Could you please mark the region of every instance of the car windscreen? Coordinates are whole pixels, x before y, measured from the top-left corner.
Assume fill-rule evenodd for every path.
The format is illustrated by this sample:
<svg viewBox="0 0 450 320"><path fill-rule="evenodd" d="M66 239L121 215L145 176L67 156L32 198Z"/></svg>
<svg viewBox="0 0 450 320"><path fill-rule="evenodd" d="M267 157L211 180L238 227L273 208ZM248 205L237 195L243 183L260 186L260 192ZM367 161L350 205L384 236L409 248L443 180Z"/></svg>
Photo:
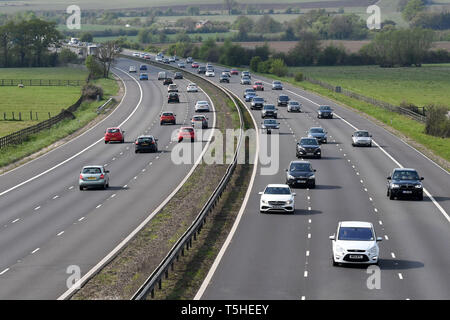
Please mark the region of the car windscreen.
<svg viewBox="0 0 450 320"><path fill-rule="evenodd" d="M295 171L308 172L312 171L311 166L309 163L294 163L290 165L289 171Z"/></svg>
<svg viewBox="0 0 450 320"><path fill-rule="evenodd" d="M356 132L354 135L357 137L369 137L369 133L365 131L359 131L361 132Z"/></svg>
<svg viewBox="0 0 450 320"><path fill-rule="evenodd" d="M252 101L257 102L264 102L264 99L259 97L256 97L252 99L254 100Z"/></svg>
<svg viewBox="0 0 450 320"><path fill-rule="evenodd" d="M293 105L299 105L299 103L295 101L290 101L290 103L288 103L292 106Z"/></svg>
<svg viewBox="0 0 450 320"><path fill-rule="evenodd" d="M271 125L275 125L277 124L276 120L272 119L266 119L268 120L264 120L264 124L267 125L267 124Z"/></svg>
<svg viewBox="0 0 450 320"><path fill-rule="evenodd" d="M318 145L317 140L315 139L302 139L300 143L302 145Z"/></svg>
<svg viewBox="0 0 450 320"><path fill-rule="evenodd" d="M310 131L310 133L322 133L325 131L321 128L311 128Z"/></svg>
<svg viewBox="0 0 450 320"><path fill-rule="evenodd" d="M331 107L327 106L321 106L320 105L319 110L324 111L331 111Z"/></svg>
<svg viewBox="0 0 450 320"><path fill-rule="evenodd" d="M278 194L287 195L291 194L290 189L285 187L267 187L264 193L267 194Z"/></svg>
<svg viewBox="0 0 450 320"><path fill-rule="evenodd" d="M372 241L374 240L374 236L371 228L363 227L341 227L339 230L338 240L359 241Z"/></svg>
<svg viewBox="0 0 450 320"><path fill-rule="evenodd" d="M101 173L101 169L97 167L86 167L88 168L83 168L83 169L82 173L85 174L99 174Z"/></svg>
<svg viewBox="0 0 450 320"><path fill-rule="evenodd" d="M287 96L279 96L279 100L282 101L288 101L289 99L289 97Z"/></svg>
<svg viewBox="0 0 450 320"><path fill-rule="evenodd" d="M265 105L264 108L266 110L275 110L275 106L273 105Z"/></svg>
<svg viewBox="0 0 450 320"><path fill-rule="evenodd" d="M406 170L404 171L395 171L392 178L396 180L419 180L419 176L417 172L416 171L412 171Z"/></svg>

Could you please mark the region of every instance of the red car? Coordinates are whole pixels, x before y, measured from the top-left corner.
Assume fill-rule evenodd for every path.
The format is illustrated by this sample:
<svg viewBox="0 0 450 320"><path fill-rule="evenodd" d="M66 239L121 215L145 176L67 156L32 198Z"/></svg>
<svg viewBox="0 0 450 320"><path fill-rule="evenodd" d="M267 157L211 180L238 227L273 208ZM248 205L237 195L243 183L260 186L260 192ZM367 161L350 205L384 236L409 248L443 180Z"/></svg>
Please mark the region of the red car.
<svg viewBox="0 0 450 320"><path fill-rule="evenodd" d="M198 68L199 66L200 65L196 62L193 62L191 65L192 68Z"/></svg>
<svg viewBox="0 0 450 320"><path fill-rule="evenodd" d="M123 143L124 143L124 137L125 131L122 131L120 128L116 127L111 127L113 128L108 128L105 133L105 144L106 144L113 141L117 141Z"/></svg>
<svg viewBox="0 0 450 320"><path fill-rule="evenodd" d="M195 141L195 132L193 127L182 127L179 129L178 138L178 142L180 142L184 140L186 137L186 139L190 139L191 143Z"/></svg>
<svg viewBox="0 0 450 320"><path fill-rule="evenodd" d="M160 117L160 125L167 124L165 123L174 124L175 126L176 122L176 115L172 112L163 112Z"/></svg>
<svg viewBox="0 0 450 320"><path fill-rule="evenodd" d="M239 73L240 72L236 69L231 69L230 74L233 75L238 75Z"/></svg>
<svg viewBox="0 0 450 320"><path fill-rule="evenodd" d="M256 91L264 91L264 87L262 82L258 81L256 81L253 86L253 89Z"/></svg>

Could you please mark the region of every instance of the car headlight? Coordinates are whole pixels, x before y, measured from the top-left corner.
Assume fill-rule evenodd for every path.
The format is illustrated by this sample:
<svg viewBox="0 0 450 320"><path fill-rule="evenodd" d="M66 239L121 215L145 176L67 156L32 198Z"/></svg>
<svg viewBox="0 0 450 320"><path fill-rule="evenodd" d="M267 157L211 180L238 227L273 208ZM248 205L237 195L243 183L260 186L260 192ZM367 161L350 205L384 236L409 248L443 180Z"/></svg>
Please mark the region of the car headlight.
<svg viewBox="0 0 450 320"><path fill-rule="evenodd" d="M422 188L422 185L420 184L418 184L414 186L416 187L414 188L418 189Z"/></svg>
<svg viewBox="0 0 450 320"><path fill-rule="evenodd" d="M345 253L345 249L344 249L338 245L335 246L335 251L340 254L341 254Z"/></svg>
<svg viewBox="0 0 450 320"><path fill-rule="evenodd" d="M401 187L397 184L393 184L392 183L391 188L398 188Z"/></svg>
<svg viewBox="0 0 450 320"><path fill-rule="evenodd" d="M295 177L289 174L287 176L288 179L295 179Z"/></svg>
<svg viewBox="0 0 450 320"><path fill-rule="evenodd" d="M293 203L293 200L289 200L285 202L287 203L286 204L290 205L291 204Z"/></svg>
<svg viewBox="0 0 450 320"><path fill-rule="evenodd" d="M261 201L263 204L267 204L269 203L265 200L261 200Z"/></svg>
<svg viewBox="0 0 450 320"><path fill-rule="evenodd" d="M309 175L309 179L315 179L315 175L311 175L310 177Z"/></svg>
<svg viewBox="0 0 450 320"><path fill-rule="evenodd" d="M369 251L369 254L372 255L376 255L378 250L377 247L378 246L376 246L372 247Z"/></svg>

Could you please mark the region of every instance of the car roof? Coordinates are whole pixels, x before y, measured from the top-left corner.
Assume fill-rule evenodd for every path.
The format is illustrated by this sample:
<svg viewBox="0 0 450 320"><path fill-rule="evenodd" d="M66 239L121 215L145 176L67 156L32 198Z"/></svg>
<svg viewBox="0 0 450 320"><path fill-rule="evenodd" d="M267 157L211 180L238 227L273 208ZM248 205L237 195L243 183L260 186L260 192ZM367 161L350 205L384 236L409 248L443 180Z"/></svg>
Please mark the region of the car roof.
<svg viewBox="0 0 450 320"><path fill-rule="evenodd" d="M85 165L87 166L83 166L82 169L87 168L103 168L103 166L101 165Z"/></svg>
<svg viewBox="0 0 450 320"><path fill-rule="evenodd" d="M274 188L279 187L277 188L282 187L289 188L289 186L285 184L269 184L265 187L267 188L268 187L276 187Z"/></svg>
<svg viewBox="0 0 450 320"><path fill-rule="evenodd" d="M197 104L206 104L209 102L205 101L197 101Z"/></svg>
<svg viewBox="0 0 450 320"><path fill-rule="evenodd" d="M142 138L153 138L154 140L154 136L150 135L142 135L137 137L139 138L137 139Z"/></svg>
<svg viewBox="0 0 450 320"><path fill-rule="evenodd" d="M320 129L325 130L321 127L312 127L308 130L316 129Z"/></svg>
<svg viewBox="0 0 450 320"><path fill-rule="evenodd" d="M108 127L107 130L110 129L119 129L120 131L120 127Z"/></svg>
<svg viewBox="0 0 450 320"><path fill-rule="evenodd" d="M358 221L341 221L340 223L339 221L340 227L368 227L373 228L373 227L372 223L368 222Z"/></svg>
<svg viewBox="0 0 450 320"><path fill-rule="evenodd" d="M412 171L417 172L417 170L412 168L394 168L393 172L394 171Z"/></svg>

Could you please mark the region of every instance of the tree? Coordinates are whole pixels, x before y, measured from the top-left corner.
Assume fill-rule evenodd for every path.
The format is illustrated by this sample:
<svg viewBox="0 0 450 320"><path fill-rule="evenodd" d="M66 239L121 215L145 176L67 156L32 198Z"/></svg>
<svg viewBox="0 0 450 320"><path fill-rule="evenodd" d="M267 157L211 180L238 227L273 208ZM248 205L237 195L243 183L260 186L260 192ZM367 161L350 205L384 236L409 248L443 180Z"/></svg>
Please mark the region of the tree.
<svg viewBox="0 0 450 320"><path fill-rule="evenodd" d="M274 33L282 31L282 24L278 22L268 15L264 15L256 21L253 28L254 32L261 33Z"/></svg>
<svg viewBox="0 0 450 320"><path fill-rule="evenodd" d="M104 79L109 77L110 68L111 66L114 62L116 57L120 50L120 49L116 41L109 41L102 44L99 49L96 58L100 63L102 67L103 75Z"/></svg>
<svg viewBox="0 0 450 320"><path fill-rule="evenodd" d="M411 21L417 14L425 9L425 5L423 0L409 0L402 12L402 14L403 18L407 21Z"/></svg>
<svg viewBox="0 0 450 320"><path fill-rule="evenodd" d="M43 66L42 61L44 54L48 52L48 48L52 45L55 45L62 36L56 28L56 22L47 22L43 20L37 19L33 19L28 22L28 29L30 33L30 47L34 55L34 59L35 65L39 67Z"/></svg>
<svg viewBox="0 0 450 320"><path fill-rule="evenodd" d="M247 39L248 33L250 33L254 27L254 23L252 19L251 19L246 16L239 16L235 21L233 25L234 28L238 29L239 33L238 34L238 40L243 40Z"/></svg>
<svg viewBox="0 0 450 320"><path fill-rule="evenodd" d="M76 53L67 48L63 48L59 53L58 55L58 59L61 64L74 63L75 63L78 61L78 57Z"/></svg>
<svg viewBox="0 0 450 320"><path fill-rule="evenodd" d="M187 14L191 16L196 16L200 15L200 9L199 7L189 6L187 9Z"/></svg>
<svg viewBox="0 0 450 320"><path fill-rule="evenodd" d="M308 32L303 32L301 35L301 39L294 48L289 51L288 56L288 60L290 65L313 65L317 59L320 52L320 44L317 37L314 33Z"/></svg>
<svg viewBox="0 0 450 320"><path fill-rule="evenodd" d="M93 78L97 78L101 76L103 71L102 68L102 67L95 57L96 56L90 55L86 57L85 64L89 72L89 76Z"/></svg>
<svg viewBox="0 0 450 320"><path fill-rule="evenodd" d="M282 59L273 59L271 62L271 66L269 70L270 73L280 77L283 77L287 75L288 68L287 67L285 63Z"/></svg>
<svg viewBox="0 0 450 320"><path fill-rule="evenodd" d="M232 10L237 6L237 2L234 0L224 0L224 4L225 8L228 12L229 16L230 15L232 14Z"/></svg>
<svg viewBox="0 0 450 320"><path fill-rule="evenodd" d="M90 33L86 32L84 33L83 33L80 39L81 42L93 42L93 35Z"/></svg>
<svg viewBox="0 0 450 320"><path fill-rule="evenodd" d="M15 23L11 21L6 24L0 27L0 49L2 52L3 61L2 66L4 67L8 67L9 65L9 60L10 52L13 47L14 43L13 42L14 37Z"/></svg>
<svg viewBox="0 0 450 320"><path fill-rule="evenodd" d="M251 60L250 61L250 70L256 72L258 71L258 67L259 65L262 61L261 57L257 56L253 56Z"/></svg>

